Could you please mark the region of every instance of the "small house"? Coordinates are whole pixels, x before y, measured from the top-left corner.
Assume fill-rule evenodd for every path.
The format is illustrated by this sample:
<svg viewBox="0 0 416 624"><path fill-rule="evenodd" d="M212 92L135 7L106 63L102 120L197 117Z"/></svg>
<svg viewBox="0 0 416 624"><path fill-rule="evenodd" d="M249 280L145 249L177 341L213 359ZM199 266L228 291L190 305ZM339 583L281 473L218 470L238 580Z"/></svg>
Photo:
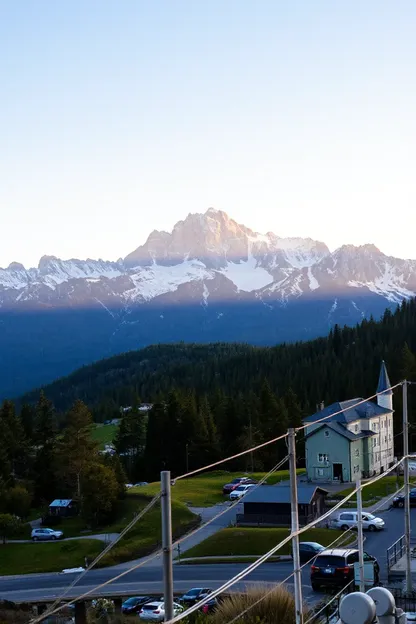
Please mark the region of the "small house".
<svg viewBox="0 0 416 624"><path fill-rule="evenodd" d="M78 511L78 507L76 502L72 499L55 499L50 503L49 508L49 515L52 516L67 517L76 515Z"/></svg>
<svg viewBox="0 0 416 624"><path fill-rule="evenodd" d="M291 491L289 486L277 485L262 485L245 495L242 501L244 510L242 514L237 514L237 526L253 526L286 527L291 525ZM298 502L299 524L303 526L318 518L325 512L325 501L328 491L316 486L308 485L299 485L298 490Z"/></svg>

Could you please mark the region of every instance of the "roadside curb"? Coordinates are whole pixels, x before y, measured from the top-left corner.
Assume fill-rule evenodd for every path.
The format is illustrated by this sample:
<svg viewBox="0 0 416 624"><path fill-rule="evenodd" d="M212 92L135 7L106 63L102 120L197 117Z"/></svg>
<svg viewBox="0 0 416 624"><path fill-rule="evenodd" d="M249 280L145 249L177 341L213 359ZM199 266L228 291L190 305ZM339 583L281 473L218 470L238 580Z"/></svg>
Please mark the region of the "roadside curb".
<svg viewBox="0 0 416 624"><path fill-rule="evenodd" d="M235 563L237 559L244 560L248 558L253 558L253 562L256 559L261 557L263 555L249 555L227 556L223 556L220 555L216 556L197 557L183 558L181 557L180 561L175 559L174 564L179 565L185 562L194 562L197 564L201 561L211 561L215 564L220 565L217 560L225 560L225 564L227 559L230 560L230 563ZM292 561L292 555L282 555L273 559L273 563L285 562Z"/></svg>

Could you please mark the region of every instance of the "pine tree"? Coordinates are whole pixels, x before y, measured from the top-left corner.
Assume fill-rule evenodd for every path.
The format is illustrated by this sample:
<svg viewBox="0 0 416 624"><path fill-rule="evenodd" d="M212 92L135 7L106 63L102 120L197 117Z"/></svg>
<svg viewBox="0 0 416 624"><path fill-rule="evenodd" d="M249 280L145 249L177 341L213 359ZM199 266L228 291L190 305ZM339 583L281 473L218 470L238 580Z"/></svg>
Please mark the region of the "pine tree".
<svg viewBox="0 0 416 624"><path fill-rule="evenodd" d="M83 474L97 457L98 445L92 438L92 433L93 425L91 413L85 404L78 399L66 416L66 424L58 447L59 465L59 469L62 479L66 484L69 489L70 496L80 499L82 498L81 483Z"/></svg>
<svg viewBox="0 0 416 624"><path fill-rule="evenodd" d="M114 443L117 453L123 458L123 464L129 478L134 480L137 473L140 469L138 459L143 457L146 439L146 428L145 417L136 406L124 414L120 422L120 425Z"/></svg>
<svg viewBox="0 0 416 624"><path fill-rule="evenodd" d="M32 440L33 436L35 415L34 410L32 406L26 403L22 405L20 413L20 419L25 435L28 440Z"/></svg>
<svg viewBox="0 0 416 624"><path fill-rule="evenodd" d="M42 501L50 502L59 492L59 487L57 459L56 419L53 404L46 397L42 391L35 409L35 425L34 434L36 453L33 469L34 475L35 498L38 503Z"/></svg>
<svg viewBox="0 0 416 624"><path fill-rule="evenodd" d="M401 354L401 364L400 373L401 379L405 379L409 381L415 380L416 376L416 358L414 354L410 349L406 341L403 347Z"/></svg>
<svg viewBox="0 0 416 624"><path fill-rule="evenodd" d="M24 475L28 457L27 452L27 447L22 425L18 417L15 412L14 404L10 401L5 401L0 409L0 426L2 429L2 435L4 447L6 451L11 470L12 477Z"/></svg>

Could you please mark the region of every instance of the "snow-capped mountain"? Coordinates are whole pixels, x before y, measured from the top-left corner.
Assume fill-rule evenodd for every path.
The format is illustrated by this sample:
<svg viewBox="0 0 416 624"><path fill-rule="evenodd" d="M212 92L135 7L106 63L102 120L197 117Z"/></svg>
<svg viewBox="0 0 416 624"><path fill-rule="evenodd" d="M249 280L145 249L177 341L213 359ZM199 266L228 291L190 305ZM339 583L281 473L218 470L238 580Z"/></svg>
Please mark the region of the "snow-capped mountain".
<svg viewBox="0 0 416 624"><path fill-rule="evenodd" d="M7 372L0 382L0 396L7 392L16 393L64 374L79 365L110 354L156 342L178 340L240 340L261 344L312 337L325 333L333 323L353 323L371 314L377 316L386 308L416 294L416 261L388 257L371 244L360 247L346 245L331 253L324 243L310 239L280 237L273 233L259 234L231 219L225 212L209 209L205 214L191 214L176 224L171 232L153 231L143 245L116 262L97 260L61 260L52 256L43 256L37 268L26 269L16 261L0 271L0 363Z"/></svg>

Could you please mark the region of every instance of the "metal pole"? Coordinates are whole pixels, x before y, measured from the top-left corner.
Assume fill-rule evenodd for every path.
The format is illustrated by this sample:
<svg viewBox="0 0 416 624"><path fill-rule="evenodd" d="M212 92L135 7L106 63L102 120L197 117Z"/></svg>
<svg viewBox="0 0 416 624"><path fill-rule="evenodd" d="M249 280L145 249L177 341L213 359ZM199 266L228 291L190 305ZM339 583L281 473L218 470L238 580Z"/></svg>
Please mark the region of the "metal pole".
<svg viewBox="0 0 416 624"><path fill-rule="evenodd" d="M291 427L288 431L289 453L290 484L291 494L291 529L292 533L297 533L292 538L292 547L294 570L294 590L295 596L296 624L303 624L302 585L300 565L299 544L299 537L297 534L299 528L298 509L296 463L295 429Z"/></svg>
<svg viewBox="0 0 416 624"><path fill-rule="evenodd" d="M359 592L365 592L364 573L364 555L363 532L362 509L362 496L361 481L358 477L356 481L357 495L357 519L358 539L359 561Z"/></svg>
<svg viewBox="0 0 416 624"><path fill-rule="evenodd" d="M162 531L163 567L164 595L164 601L165 621L174 618L173 605L173 573L172 550L172 533L171 510L171 484L170 471L161 471L161 509Z"/></svg>
<svg viewBox="0 0 416 624"><path fill-rule="evenodd" d="M407 393L407 381L405 380L402 385L403 399L403 435L404 477L404 491L405 503L404 507L405 523L406 577L406 591L411 592L412 590L411 565L411 556L410 537L411 533L410 514L410 499L409 476L409 459L408 461L409 449L408 437L409 431L408 426Z"/></svg>

